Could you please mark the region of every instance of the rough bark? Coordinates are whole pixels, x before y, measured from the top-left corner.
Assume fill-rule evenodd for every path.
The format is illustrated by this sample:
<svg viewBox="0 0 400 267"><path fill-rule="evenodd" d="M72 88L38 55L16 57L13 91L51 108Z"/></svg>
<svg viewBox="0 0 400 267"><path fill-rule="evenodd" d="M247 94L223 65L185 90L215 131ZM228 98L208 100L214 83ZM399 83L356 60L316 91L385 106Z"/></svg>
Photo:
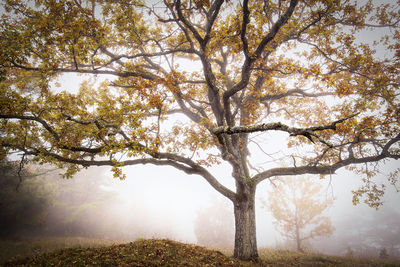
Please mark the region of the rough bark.
<svg viewBox="0 0 400 267"><path fill-rule="evenodd" d="M234 204L235 224L235 236L234 257L244 260L257 260L258 256L256 236L255 206L255 188L238 189L239 194Z"/></svg>

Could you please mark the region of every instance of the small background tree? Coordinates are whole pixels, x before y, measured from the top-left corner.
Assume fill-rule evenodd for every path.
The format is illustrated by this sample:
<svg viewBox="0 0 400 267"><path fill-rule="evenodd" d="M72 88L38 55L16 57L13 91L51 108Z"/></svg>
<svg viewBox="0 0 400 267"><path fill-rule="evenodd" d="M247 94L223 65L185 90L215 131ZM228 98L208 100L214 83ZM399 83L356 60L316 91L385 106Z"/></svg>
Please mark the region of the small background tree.
<svg viewBox="0 0 400 267"><path fill-rule="evenodd" d="M276 220L275 223L278 229L284 236L290 240L295 241L297 251L304 251L303 242L317 237L328 236L332 234L334 229L329 218L322 215L325 210L332 205L333 199L324 197L321 193L322 185L317 183L309 178L303 177L288 177L276 184L270 195L268 207Z"/></svg>
<svg viewBox="0 0 400 267"><path fill-rule="evenodd" d="M389 256L387 251L386 248L381 248L379 253L379 257L382 259L387 259Z"/></svg>

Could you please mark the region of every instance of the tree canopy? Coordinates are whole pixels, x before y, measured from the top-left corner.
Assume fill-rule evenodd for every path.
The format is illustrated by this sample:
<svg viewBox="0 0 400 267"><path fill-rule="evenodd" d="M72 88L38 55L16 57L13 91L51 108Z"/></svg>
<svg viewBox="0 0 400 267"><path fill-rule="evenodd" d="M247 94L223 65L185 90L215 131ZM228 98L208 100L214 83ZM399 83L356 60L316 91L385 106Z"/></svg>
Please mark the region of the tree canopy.
<svg viewBox="0 0 400 267"><path fill-rule="evenodd" d="M6 0L2 2L3 12L0 23L0 141L2 156L18 151L27 158L68 168L66 175L71 176L82 167L112 165L116 177L124 178L121 166L140 164L169 165L190 174L201 175L213 188L234 202L236 225L235 256L243 258L257 257L255 236L254 197L256 184L276 176L310 174L328 175L345 166L366 174L365 186L356 192L357 200L366 195L371 205L378 205L383 188L371 179L378 170L377 163L387 159L399 159L399 66L400 62L399 1L383 4L366 1L362 4L349 0L260 0L250 1L198 0L176 1L38 0L32 1ZM206 167L227 161L232 167L232 176L236 184L236 192L226 187ZM55 90L55 80L66 73L81 74L84 81L77 92ZM275 164L255 166L253 157L258 151L275 160ZM268 149L277 142L272 132L277 132L287 137L277 155ZM388 178L390 183L395 184L397 180L395 173ZM192 71L185 67L185 63L200 68ZM178 114L183 118L181 122L174 120Z"/></svg>

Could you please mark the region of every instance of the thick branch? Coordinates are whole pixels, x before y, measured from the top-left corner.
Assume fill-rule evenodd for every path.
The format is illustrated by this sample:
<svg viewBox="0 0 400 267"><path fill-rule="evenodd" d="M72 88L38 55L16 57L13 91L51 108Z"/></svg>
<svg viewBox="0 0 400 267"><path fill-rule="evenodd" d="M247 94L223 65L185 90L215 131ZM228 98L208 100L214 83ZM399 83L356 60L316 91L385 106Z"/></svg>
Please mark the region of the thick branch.
<svg viewBox="0 0 400 267"><path fill-rule="evenodd" d="M366 157L356 158L353 153L349 153L349 157L347 159L339 160L335 163L331 165L313 166L308 165L306 166L300 166L277 168L273 168L258 174L253 177L254 183L257 184L266 179L276 176L300 175L305 174L320 174L325 175L334 174L336 170L342 167L347 166L353 164L361 164L366 163L377 162L382 160L386 158L396 159L396 160L400 159L400 154L392 154L388 151L393 144L400 142L400 134L390 140L383 148L381 152L375 155Z"/></svg>
<svg viewBox="0 0 400 267"><path fill-rule="evenodd" d="M220 101L219 91L216 85L216 79L213 73L210 61L205 53L205 49L207 44L209 40L208 34L210 34L213 25L219 12L220 8L224 1L218 1L214 2L211 8L210 12L212 13L211 18L208 19L207 32L204 40L196 29L184 16L182 12L181 1L179 0L175 2L175 8L177 12L178 19L183 23L184 27L177 22L178 24L184 32L187 39L191 42L191 39L187 31L187 29L191 32L201 47L201 52L198 54L202 62L203 67L203 71L206 81L208 88L208 98L212 108L213 112L216 117L218 125L223 125L223 110Z"/></svg>
<svg viewBox="0 0 400 267"><path fill-rule="evenodd" d="M46 130L50 133L58 144L56 145L61 149L68 150L72 152L84 152L94 154L100 153L106 146L89 147L68 145L61 144L59 143L63 143L59 134L44 120L40 118L35 116L19 115L8 115L0 114L0 119L13 119L39 122L43 127ZM130 142L130 138L115 124L101 124L98 119L88 120L80 120L72 118L70 115L64 114L67 120L83 125L95 124L99 129L106 128L114 128L116 133L121 134L126 141L128 141L127 145L130 146L145 148L145 146L138 144L134 144Z"/></svg>
<svg viewBox="0 0 400 267"><path fill-rule="evenodd" d="M264 50L267 44L273 40L279 31L281 27L287 23L290 17L291 17L298 2L298 0L291 0L289 8L286 11L278 20L272 27L270 31L261 41L253 55L245 60L242 69L242 76L241 81L232 88L224 93L224 103L229 102L226 100L247 86L249 82L250 78L251 66L255 60L259 58Z"/></svg>
<svg viewBox="0 0 400 267"><path fill-rule="evenodd" d="M260 101L273 100L277 100L285 97L292 96L311 97L330 96L334 95L334 94L329 92L313 93L308 93L305 91L301 89L295 88L297 89L291 89L284 93L271 95L266 95L260 98Z"/></svg>
<svg viewBox="0 0 400 267"><path fill-rule="evenodd" d="M212 187L225 196L233 201L235 198L235 193L221 184L215 177L204 168L188 158L169 153L149 153L153 158L144 158L128 160L117 162L123 166L127 166L143 164L151 164L161 166L171 166L188 174L196 174L202 176ZM10 147L23 152L27 155L37 156L42 155L53 158L58 161L87 167L92 166L115 166L116 162L113 160L87 160L79 158L77 159L70 158L51 152L44 150L41 151L35 148L17 147L14 145L4 143L0 144L5 147Z"/></svg>
<svg viewBox="0 0 400 267"><path fill-rule="evenodd" d="M203 41L202 46L205 47L209 41L211 37L211 30L214 23L219 13L221 7L224 2L223 0L217 0L219 1L214 1L207 15L206 35L205 36Z"/></svg>
<svg viewBox="0 0 400 267"><path fill-rule="evenodd" d="M183 100L181 95L179 94L177 94L176 98L179 105L181 109L182 113L183 114L184 114L190 119L194 122L196 123L200 123L201 119L201 117L196 113L191 111L185 104Z"/></svg>
<svg viewBox="0 0 400 267"><path fill-rule="evenodd" d="M257 48L255 54L258 58L261 54L265 48L268 43L273 40L276 35L282 26L286 24L293 13L295 8L298 4L298 0L291 0L289 8L286 11L278 20L272 27L270 31L267 36L265 36Z"/></svg>
<svg viewBox="0 0 400 267"><path fill-rule="evenodd" d="M249 133L256 132L274 130L288 132L292 136L302 135L306 137L312 141L311 136L315 137L321 142L331 147L334 146L323 139L314 131L331 130L336 130L336 125L359 114L358 113L352 115L336 121L328 125L305 128L301 128L291 127L286 125L279 122L277 123L266 123L253 125L241 126L233 126L235 127L223 126L217 127L212 130L213 133L217 135L222 134L230 134Z"/></svg>
<svg viewBox="0 0 400 267"><path fill-rule="evenodd" d="M109 70L89 69L82 69L60 68L57 68L53 69L55 72L64 73L71 73L92 74L98 74L102 75L103 74L112 75L120 77L140 77L149 80L153 80L157 79L157 76L151 73L147 72L142 72L120 71ZM14 66L25 70L32 71L41 71L41 69L40 68L21 65L15 62L11 62Z"/></svg>
<svg viewBox="0 0 400 267"><path fill-rule="evenodd" d="M10 115L0 114L0 119L12 119L27 120L39 122L58 142L60 139L59 135L56 133L46 121L40 118L35 116L17 115Z"/></svg>
<svg viewBox="0 0 400 267"><path fill-rule="evenodd" d="M248 42L246 34L247 28L247 26L250 21L249 16L250 16L250 12L248 8L248 0L244 0L243 5L243 19L241 32L240 34L241 40L243 44L243 51L246 58L246 60L249 56Z"/></svg>
<svg viewBox="0 0 400 267"><path fill-rule="evenodd" d="M104 65L108 65L113 62L117 62L121 59L133 59L142 57L143 58L147 58L164 56L179 53L185 53L192 54L196 53L196 51L192 49L171 49L159 52L149 53L145 53L145 52L132 55L120 54L122 55L116 55L111 52L105 48L101 46L101 51L105 54L111 58L111 60ZM120 65L124 65L123 62L119 62Z"/></svg>
<svg viewBox="0 0 400 267"><path fill-rule="evenodd" d="M201 43L203 42L203 39L195 28L184 16L182 12L181 5L181 1L179 0L177 0L175 4L175 9L176 7L178 17L180 21L182 21L185 26L190 30L198 42Z"/></svg>
<svg viewBox="0 0 400 267"><path fill-rule="evenodd" d="M126 135L124 131L121 130L120 126L116 125L117 124L108 123L104 124L100 122L100 119L84 120L79 120L72 117L71 115L67 114L63 114L66 118L67 120L72 121L79 124L84 125L95 124L98 129L108 128L112 128L115 130L114 134L119 133L125 140L130 141L130 138Z"/></svg>

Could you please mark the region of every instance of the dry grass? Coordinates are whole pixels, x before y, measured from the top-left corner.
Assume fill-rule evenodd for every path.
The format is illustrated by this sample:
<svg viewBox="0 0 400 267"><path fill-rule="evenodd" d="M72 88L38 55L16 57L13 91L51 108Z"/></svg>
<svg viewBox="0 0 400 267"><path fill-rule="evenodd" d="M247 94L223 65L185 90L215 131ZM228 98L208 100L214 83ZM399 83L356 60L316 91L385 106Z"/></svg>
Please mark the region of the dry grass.
<svg viewBox="0 0 400 267"><path fill-rule="evenodd" d="M378 260L368 260L338 257L319 254L304 253L300 253L283 250L260 249L259 253L260 257L260 262L244 262L230 256L232 252L228 250L218 251L190 244L186 244L168 240L162 240L152 239L148 240L140 239L135 242L126 244L117 244L109 241L90 239L78 238L56 239L58 238L39 240L25 246L31 248L28 254L19 253L19 257L5 263L4 266L400 266L400 261ZM75 247L73 248L61 249L65 247ZM2 244L2 251L6 244ZM30 255L29 257L21 258L26 255ZM15 244L14 248L19 247Z"/></svg>
<svg viewBox="0 0 400 267"><path fill-rule="evenodd" d="M12 258L19 258L26 257L53 251L68 248L82 248L95 247L108 246L119 243L116 241L100 239L95 239L79 237L50 237L48 238L27 238L19 240L0 240L0 265L6 261Z"/></svg>
<svg viewBox="0 0 400 267"><path fill-rule="evenodd" d="M220 252L215 250L211 250L194 245L180 243L169 240L158 240L152 239L150 240L139 240L132 243L93 248L71 248L43 254L32 256L28 258L18 259L6 262L3 266L254 266L250 263L241 261L231 257L226 256Z"/></svg>

